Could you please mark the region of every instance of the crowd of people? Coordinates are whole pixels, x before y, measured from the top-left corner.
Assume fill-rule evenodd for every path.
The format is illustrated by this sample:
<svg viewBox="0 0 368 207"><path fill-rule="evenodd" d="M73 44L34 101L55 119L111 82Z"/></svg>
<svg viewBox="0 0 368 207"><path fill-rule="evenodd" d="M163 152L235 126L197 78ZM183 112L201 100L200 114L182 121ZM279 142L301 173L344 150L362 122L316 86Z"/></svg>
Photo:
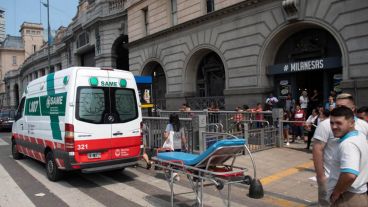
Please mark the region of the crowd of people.
<svg viewBox="0 0 368 207"><path fill-rule="evenodd" d="M283 134L286 143L291 136L291 143L300 140L305 141L307 144L306 149L310 149L312 137L316 128L321 122L329 117L331 111L336 108L336 101L337 95L335 91L331 91L327 101L323 102L318 91L314 90L312 95L309 97L307 91L302 91L298 100L292 99L291 94L288 94L286 98L282 100L281 108L282 106L284 114L283 117ZM362 107L357 111L361 111L361 116L364 117L367 113L368 107ZM273 95L271 93L270 97ZM266 104L267 106L267 99Z"/></svg>
<svg viewBox="0 0 368 207"><path fill-rule="evenodd" d="M356 109L353 96L349 94L343 93L338 95L333 91L326 102L322 103L319 97L318 91L315 90L310 97L306 91L302 91L298 101L292 99L290 93L282 102L284 117L283 127L285 139L291 134L293 143L298 138L307 142L307 147L308 151L313 141L313 159L315 167L318 186L318 206L368 206L367 192L368 172L368 144L367 140L368 132L368 107L364 106ZM180 125L179 116L176 114L170 114L169 121L163 133L163 150L172 151L187 151L188 149L184 128ZM265 107L263 108L260 102L254 108L250 108L246 105L235 108L236 113L233 114L232 119L238 131L242 130L241 122L245 119L243 111L254 112L256 120L263 120L262 110L272 110L274 106L280 107L280 101L270 93L265 102ZM207 110L210 112L218 112L219 108L217 104L213 103ZM188 104L183 104L180 109L181 112L190 112L191 110ZM147 169L151 168L151 164L146 153L143 158L147 163ZM181 179L178 175L174 174L176 180Z"/></svg>

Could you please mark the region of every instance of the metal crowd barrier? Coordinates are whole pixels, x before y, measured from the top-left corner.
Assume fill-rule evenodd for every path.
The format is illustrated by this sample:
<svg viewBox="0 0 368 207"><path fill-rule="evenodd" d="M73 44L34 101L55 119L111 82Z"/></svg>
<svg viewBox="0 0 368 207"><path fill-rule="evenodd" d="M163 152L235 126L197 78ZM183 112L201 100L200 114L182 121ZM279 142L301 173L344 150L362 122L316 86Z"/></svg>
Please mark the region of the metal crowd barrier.
<svg viewBox="0 0 368 207"><path fill-rule="evenodd" d="M174 113L179 115L179 117L185 118L189 118L194 117L200 115L205 115L207 118L207 124L221 124L224 131L230 131L234 128L237 123L236 116L240 114L242 118L241 122L245 121L249 123L248 127L252 129L264 127L262 123L267 123L267 125L273 125L277 122L273 118L271 111L255 112L243 111L245 112L229 111L208 111L207 109L202 111L191 111L187 112L181 111L172 111L158 110L158 116L163 117L168 117Z"/></svg>
<svg viewBox="0 0 368 207"><path fill-rule="evenodd" d="M168 123L169 115L175 113L179 115L181 123L184 128L188 142L188 151L199 153L206 149L204 142L209 134L214 132L231 134L233 136L240 137L244 137L248 139L248 147L252 152L267 149L274 147L281 147L283 144L282 125L283 121L281 116L277 114L277 116L271 112L260 112L263 116L261 120L256 119L257 113L249 112L223 111L214 112L210 111L192 111L188 112L174 111L163 111L161 110L157 112L160 117L143 117L143 122L147 127L145 134L148 148L155 148L162 147L163 143L163 133ZM242 115L241 121L235 117L240 114Z"/></svg>
<svg viewBox="0 0 368 207"><path fill-rule="evenodd" d="M246 137L248 137L248 148L253 152L267 149L272 148L277 146L277 139L279 135L279 131L278 128L272 127L266 127L262 128L245 130L244 135Z"/></svg>
<svg viewBox="0 0 368 207"><path fill-rule="evenodd" d="M169 117L143 117L143 134L144 138L146 141L146 147L151 149L158 148L162 147L164 142L163 138L163 134L169 121ZM193 134L193 123L192 118L179 118L181 126L182 127L184 127L185 136L187 140L188 147L188 151L193 152L194 145L193 142L194 137Z"/></svg>
<svg viewBox="0 0 368 207"><path fill-rule="evenodd" d="M264 127L256 129L247 129L246 123L243 127L241 131L227 132L212 132L210 131L202 132L202 140L201 140L205 150L217 141L223 139L227 139L233 137L242 138L247 140L247 145L251 152L254 152L276 147L279 134L279 129L274 127Z"/></svg>
<svg viewBox="0 0 368 207"><path fill-rule="evenodd" d="M284 141L284 133L283 135L284 131L283 133L284 126L284 123L288 123L290 124L297 123L301 123L306 124L306 122L304 121L293 121L283 120L279 120L280 124L279 123L280 127L280 139ZM290 144L289 135L286 140L286 145L289 146ZM288 126L291 127L293 126Z"/></svg>

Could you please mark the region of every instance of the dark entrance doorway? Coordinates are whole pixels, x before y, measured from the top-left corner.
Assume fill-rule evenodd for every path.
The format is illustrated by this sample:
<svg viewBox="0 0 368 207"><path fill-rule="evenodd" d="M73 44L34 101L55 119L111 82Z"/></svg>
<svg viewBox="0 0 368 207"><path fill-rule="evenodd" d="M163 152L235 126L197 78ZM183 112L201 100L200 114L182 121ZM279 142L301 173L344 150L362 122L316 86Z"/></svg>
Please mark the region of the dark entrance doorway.
<svg viewBox="0 0 368 207"><path fill-rule="evenodd" d="M145 66L143 71L142 74L144 76L151 76L152 78L152 99L156 109L166 109L166 78L165 73L162 67L158 62L152 61Z"/></svg>
<svg viewBox="0 0 368 207"><path fill-rule="evenodd" d="M120 37L116 39L112 47L112 53L116 58L116 68L124 70L129 71L129 59L128 40L128 36L126 35L121 35Z"/></svg>
<svg viewBox="0 0 368 207"><path fill-rule="evenodd" d="M14 94L15 102L15 106L17 109L19 102L19 88L18 84L15 84L14 87Z"/></svg>
<svg viewBox="0 0 368 207"><path fill-rule="evenodd" d="M90 51L80 55L80 65L83 66L87 66L94 67L95 65L95 51L93 50Z"/></svg>
<svg viewBox="0 0 368 207"><path fill-rule="evenodd" d="M277 53L275 59L275 65L271 66L269 71L273 70L270 74L274 74L275 88L275 94L280 97L281 100L286 97L289 92L291 94L293 99L298 100L303 90L307 91L310 97L315 89L319 94L319 104L323 104L328 98L330 91L340 92L339 84L342 76L341 55L341 51L338 44L332 35L325 30L312 28L314 29L306 29L292 35L282 44ZM274 71L279 67L278 72Z"/></svg>
<svg viewBox="0 0 368 207"><path fill-rule="evenodd" d="M224 67L220 58L215 52L211 52L205 56L202 60L199 65L197 76L197 88L198 96L200 97L219 96L223 96L223 91L225 87L225 78Z"/></svg>

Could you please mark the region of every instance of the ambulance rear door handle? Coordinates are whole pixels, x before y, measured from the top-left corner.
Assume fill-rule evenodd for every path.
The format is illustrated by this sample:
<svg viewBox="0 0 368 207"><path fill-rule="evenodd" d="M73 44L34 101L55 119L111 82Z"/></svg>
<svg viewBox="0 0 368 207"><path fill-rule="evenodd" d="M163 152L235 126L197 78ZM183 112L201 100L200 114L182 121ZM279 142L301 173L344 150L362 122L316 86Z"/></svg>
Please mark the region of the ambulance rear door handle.
<svg viewBox="0 0 368 207"><path fill-rule="evenodd" d="M114 136L123 135L123 133L119 132L115 132L117 133L113 133Z"/></svg>

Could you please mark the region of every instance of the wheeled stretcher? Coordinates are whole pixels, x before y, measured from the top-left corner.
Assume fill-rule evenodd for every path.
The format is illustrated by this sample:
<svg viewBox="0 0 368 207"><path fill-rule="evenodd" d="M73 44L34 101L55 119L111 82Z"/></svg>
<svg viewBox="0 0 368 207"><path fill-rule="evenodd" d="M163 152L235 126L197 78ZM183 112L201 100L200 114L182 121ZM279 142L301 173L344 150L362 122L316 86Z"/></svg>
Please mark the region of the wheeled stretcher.
<svg viewBox="0 0 368 207"><path fill-rule="evenodd" d="M227 186L227 197L223 199L225 205L230 206L231 184L237 184L250 185L249 192L249 197L254 198L263 198L263 188L259 180L256 179L256 169L254 160L246 144L245 139L224 139L217 142L210 146L207 150L200 154L194 154L182 152L160 152L154 157L152 159L154 163L155 169L162 169L165 173L165 177L169 184L171 192L171 205L174 206L174 184L175 180L174 175L176 173L186 175L196 196L196 202L199 206L203 206L203 188L207 186L214 185L220 191L224 189L224 186ZM250 156L254 170L254 177L246 175L247 169L243 167L235 166L234 164L237 157L242 155L245 150Z"/></svg>

